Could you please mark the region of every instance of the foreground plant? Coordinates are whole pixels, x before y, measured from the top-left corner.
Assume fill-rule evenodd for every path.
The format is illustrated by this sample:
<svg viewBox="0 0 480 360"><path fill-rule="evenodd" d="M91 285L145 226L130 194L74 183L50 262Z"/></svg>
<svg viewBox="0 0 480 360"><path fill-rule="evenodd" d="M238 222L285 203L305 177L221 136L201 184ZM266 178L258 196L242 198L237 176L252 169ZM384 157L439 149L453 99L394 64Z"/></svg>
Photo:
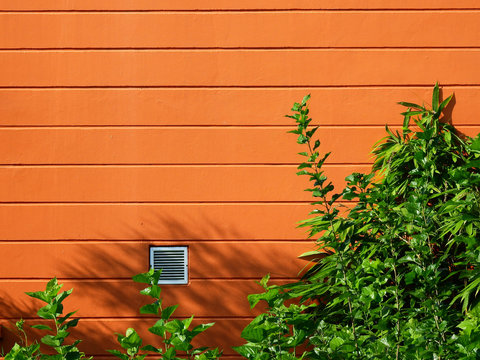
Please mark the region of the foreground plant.
<svg viewBox="0 0 480 360"><path fill-rule="evenodd" d="M265 301L268 305L267 312L259 315L243 330L241 336L249 343L236 347L232 348L246 359L259 360L281 359L286 360L303 359L308 353L305 349L300 348L305 342L308 336L316 327L312 310L316 304L304 305L291 304L287 305L284 303L292 298L292 293L284 291L282 286L268 285L269 275L267 275L258 283L264 288L265 292L260 294L254 294L247 296L252 309L261 301Z"/></svg>
<svg viewBox="0 0 480 360"><path fill-rule="evenodd" d="M32 360L36 359L49 360L70 360L85 359L85 354L76 347L81 341L76 339L71 345L67 345L65 341L69 335L69 329L78 325L78 319L71 319L71 316L75 314L75 311L63 315L63 306L62 302L72 293L73 289L64 292L60 292L63 285L58 283L56 277L48 282L45 290L36 292L26 292L28 296L41 300L47 304L39 309L37 313L40 318L52 321L54 326L53 330L50 326L43 324L32 325L31 328L52 332L41 338L41 342L54 350L57 354L45 354L40 351L40 344L35 341L31 344L28 343L27 335L24 329L25 323L23 319L16 323L16 328L23 338L22 344L16 343L8 354L5 355L5 360Z"/></svg>
<svg viewBox="0 0 480 360"><path fill-rule="evenodd" d="M136 331L132 328L127 329L125 336L117 333L117 339L119 343L124 350L124 353L118 350L107 350L112 354L124 360L143 360L148 355L144 351L152 352L164 360L179 360L183 359L208 360L218 359L222 354L217 348L211 349L204 347L195 348L191 343L195 337L215 324L213 323L203 324L193 327L190 331L190 327L194 317L181 320L171 318L178 305L169 306L165 308L162 307L161 289L158 285L161 271L154 271L152 268L149 272L136 275L132 278L136 282L150 285L139 293L153 298L153 303L145 305L140 308L140 313L157 315L161 318L148 330L153 334L159 336L161 345L158 347L151 345L142 346L143 341Z"/></svg>
<svg viewBox="0 0 480 360"><path fill-rule="evenodd" d="M317 238L318 250L307 255L316 257L315 263L301 282L267 289L263 296L276 306L273 313L280 309L286 296L316 303L313 317L315 324L305 336L306 358L313 359L476 359L480 357L480 309L478 293L480 289L480 243L478 239L480 224L480 139L461 135L440 116L451 99L440 102L439 88L435 85L431 108L410 103L399 103L405 106L403 126L394 132L386 126L387 136L376 144L373 153L375 157L372 172L368 174L354 173L346 178L347 185L341 192L335 192L322 167L330 154L319 155L320 141L313 139L318 127L309 127L312 120L308 115L307 97L294 105L292 118L297 122L297 142L307 147L301 154L306 159L299 167L299 175L308 176L313 185L309 190L316 199L313 216L299 225L308 229L310 237ZM349 205L338 204L341 199L349 201ZM312 307L301 312L310 316ZM283 320L286 325L293 322L292 318Z"/></svg>

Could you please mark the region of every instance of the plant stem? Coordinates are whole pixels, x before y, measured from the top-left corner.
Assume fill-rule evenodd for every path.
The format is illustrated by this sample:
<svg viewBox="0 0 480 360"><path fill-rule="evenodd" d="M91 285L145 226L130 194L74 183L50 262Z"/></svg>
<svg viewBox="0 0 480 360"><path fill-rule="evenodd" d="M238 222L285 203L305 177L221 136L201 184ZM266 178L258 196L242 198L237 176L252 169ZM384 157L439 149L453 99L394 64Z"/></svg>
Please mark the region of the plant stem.
<svg viewBox="0 0 480 360"><path fill-rule="evenodd" d="M355 326L355 320L353 314L352 304L351 299L351 290L348 284L343 256L343 250L338 252L339 257L342 267L342 271L345 285L347 289L348 293L347 299L352 330L352 332L354 339L355 347L358 358L361 356ZM338 234L334 230L333 222L332 217L331 207L326 197L326 193L322 197L322 201L328 215L329 215L329 219L331 231L336 238L338 238ZM311 145L310 137L307 136L307 143L309 151L310 157L314 156L314 152ZM313 169L316 175L319 176L319 169L317 163L313 161ZM323 189L323 185L318 184L320 188Z"/></svg>

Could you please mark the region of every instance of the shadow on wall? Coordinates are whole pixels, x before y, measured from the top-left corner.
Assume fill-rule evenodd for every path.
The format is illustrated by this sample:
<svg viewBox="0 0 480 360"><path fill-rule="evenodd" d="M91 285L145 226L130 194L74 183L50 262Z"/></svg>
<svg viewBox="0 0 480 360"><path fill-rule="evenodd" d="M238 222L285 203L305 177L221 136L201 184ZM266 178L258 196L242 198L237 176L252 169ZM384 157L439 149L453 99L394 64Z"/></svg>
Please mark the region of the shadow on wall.
<svg viewBox="0 0 480 360"><path fill-rule="evenodd" d="M453 117L454 113L453 111L456 104L456 100L455 95L453 92L452 94L448 94L448 96L452 95L452 98L449 103L443 110L443 122L452 125L454 125L453 121ZM441 101L445 100L443 87L439 89L439 93L440 101ZM456 130L457 134L462 138L466 138L466 134L463 133L457 129ZM426 107L430 106L430 104Z"/></svg>
<svg viewBox="0 0 480 360"><path fill-rule="evenodd" d="M287 250L281 246L273 247L268 243L257 243L245 239L236 241L208 240L213 239L243 239L242 232L229 226L227 230L210 219L204 219L201 223L187 224L170 216L155 216L148 222L160 224L162 240L147 240L138 229L124 226L126 232L135 234L133 241L117 241L113 239L105 241L88 241L62 244L65 248L63 259L55 259L57 276L64 285L64 290L74 288L74 292L65 302L65 312L78 309L77 316L81 318L78 327L72 331L72 338L84 339L79 348L91 355L104 355L106 349L118 348L114 332L124 332L129 327L134 327L152 343L156 339L146 330L156 322L155 318L139 314L138 309L150 300L139 293L143 285L134 283L130 278L134 275L148 270L149 246L154 245L189 245L189 263L190 281L189 285L163 285L162 290L165 306L180 303L176 317L188 317L193 314L202 322L214 321L218 323L198 340L205 345L222 347L226 354L235 354L229 347L242 343L240 331L260 309L250 310L246 297L248 293L262 292L255 282L268 272L272 272L272 278L285 281L301 268L291 260L295 255L286 243ZM13 319L23 317L36 319L35 313L42 303L25 295L18 298L20 292L12 292L18 296L13 297L7 293L1 294L0 308ZM7 350L13 343L16 337L5 330L2 345ZM46 282L37 282L29 285L28 292L44 289ZM20 283L15 285L25 291L24 284ZM108 239L108 234L101 234L99 238Z"/></svg>
<svg viewBox="0 0 480 360"><path fill-rule="evenodd" d="M456 103L455 94L452 94L452 98L447 106L443 111L444 117L444 121L451 125L453 125L453 110L455 106ZM445 100L444 96L444 92L442 88L439 89L439 94L441 101Z"/></svg>

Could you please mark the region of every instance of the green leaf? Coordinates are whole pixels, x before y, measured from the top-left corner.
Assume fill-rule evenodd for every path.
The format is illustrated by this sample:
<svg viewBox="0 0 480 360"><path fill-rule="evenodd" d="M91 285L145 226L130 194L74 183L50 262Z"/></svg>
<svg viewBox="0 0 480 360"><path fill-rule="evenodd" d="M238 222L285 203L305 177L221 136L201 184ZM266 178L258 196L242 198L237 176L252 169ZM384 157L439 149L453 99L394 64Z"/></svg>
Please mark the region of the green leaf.
<svg viewBox="0 0 480 360"><path fill-rule="evenodd" d="M64 299L68 297L73 291L73 289L70 289L70 290L62 292L61 293L56 295L55 298L58 303L62 303Z"/></svg>
<svg viewBox="0 0 480 360"><path fill-rule="evenodd" d="M296 168L299 170L306 168L312 168L312 164L306 163L302 163Z"/></svg>
<svg viewBox="0 0 480 360"><path fill-rule="evenodd" d="M163 320L168 320L172 315L176 309L177 309L178 305L173 305L168 307L163 310L161 316Z"/></svg>
<svg viewBox="0 0 480 360"><path fill-rule="evenodd" d="M68 313L64 316L60 318L57 319L58 323L62 324L64 322L77 312L78 311L73 311Z"/></svg>
<svg viewBox="0 0 480 360"><path fill-rule="evenodd" d="M141 350L145 351L149 351L162 354L162 349L158 348L153 347L155 346L149 345L147 345L141 348Z"/></svg>
<svg viewBox="0 0 480 360"><path fill-rule="evenodd" d="M151 333L163 337L165 336L166 327L165 329L165 324L164 320L159 320L155 323L156 324L148 329Z"/></svg>
<svg viewBox="0 0 480 360"><path fill-rule="evenodd" d="M297 139L297 143L299 144L303 144L307 143L308 139L307 137L302 134L300 134Z"/></svg>
<svg viewBox="0 0 480 360"><path fill-rule="evenodd" d="M128 360L130 359L128 355L124 354L117 350L107 350L108 352L117 357L123 360Z"/></svg>
<svg viewBox="0 0 480 360"><path fill-rule="evenodd" d="M56 315L61 313L62 311L62 307L60 304L54 303L52 304L48 304L37 311L37 315L42 318L45 319L53 319L57 316Z"/></svg>
<svg viewBox="0 0 480 360"><path fill-rule="evenodd" d="M63 341L61 340L63 339L57 339L55 336L51 335L45 335L45 336L41 338L41 342L48 346L57 347L61 345Z"/></svg>
<svg viewBox="0 0 480 360"><path fill-rule="evenodd" d="M126 331L126 335L122 340L122 342L131 346L140 346L142 342L142 340L134 328L128 328Z"/></svg>
<svg viewBox="0 0 480 360"><path fill-rule="evenodd" d="M432 101L432 108L434 112L438 112L439 106L439 87L438 83L436 83L433 90Z"/></svg>
<svg viewBox="0 0 480 360"><path fill-rule="evenodd" d="M163 355L163 359L161 360L171 360L176 359L176 349L174 347L170 347L169 349L165 351Z"/></svg>
<svg viewBox="0 0 480 360"><path fill-rule="evenodd" d="M172 337L170 338L170 342L174 347L176 350L181 351L185 351L185 352L193 348L194 347L190 344L185 335L181 334L172 334Z"/></svg>
<svg viewBox="0 0 480 360"><path fill-rule="evenodd" d="M152 285L157 285L161 274L161 269L159 270L154 270L152 267L148 272L135 275L132 279L136 282L149 284Z"/></svg>
<svg viewBox="0 0 480 360"><path fill-rule="evenodd" d="M308 94L303 97L301 105L304 106L305 106L309 99L310 99L311 95L312 94Z"/></svg>
<svg viewBox="0 0 480 360"><path fill-rule="evenodd" d="M415 271L411 271L406 274L405 275L405 283L408 285L413 284L415 279L416 275Z"/></svg>
<svg viewBox="0 0 480 360"><path fill-rule="evenodd" d="M449 103L453 97L453 94L451 95L441 103L437 111L439 113L441 113L444 109Z"/></svg>
<svg viewBox="0 0 480 360"><path fill-rule="evenodd" d="M424 111L425 109L425 108L419 105L413 103L405 102L399 102L397 103L408 108L410 108L419 109Z"/></svg>
<svg viewBox="0 0 480 360"><path fill-rule="evenodd" d="M265 336L265 330L259 327L251 327L247 326L241 333L241 337L248 341L253 343L257 343L263 340Z"/></svg>
<svg viewBox="0 0 480 360"><path fill-rule="evenodd" d="M31 327L36 329L43 330L47 330L52 331L52 330L49 326L41 324L36 324L38 325L32 325Z"/></svg>
<svg viewBox="0 0 480 360"><path fill-rule="evenodd" d="M302 130L298 129L294 130L287 131L287 133L291 133L299 135L302 134Z"/></svg>
<svg viewBox="0 0 480 360"><path fill-rule="evenodd" d="M186 328L183 321L176 319L169 322L165 323L165 327L168 332L173 333L180 332L184 330Z"/></svg>
<svg viewBox="0 0 480 360"><path fill-rule="evenodd" d="M142 290L141 291L140 293L151 297L157 299L160 297L161 292L161 288L157 285L153 285L151 286L146 288Z"/></svg>
<svg viewBox="0 0 480 360"><path fill-rule="evenodd" d="M306 134L307 138L311 138L315 133L318 129L318 127L316 127L306 132Z"/></svg>
<svg viewBox="0 0 480 360"><path fill-rule="evenodd" d="M78 317L77 319L73 319L65 323L63 327L62 325L62 329L66 329L77 326L79 321Z"/></svg>
<svg viewBox="0 0 480 360"><path fill-rule="evenodd" d="M334 337L330 342L330 346L333 351L334 351L339 347L345 342L343 339L337 336L338 337Z"/></svg>
<svg viewBox="0 0 480 360"><path fill-rule="evenodd" d="M204 324L201 324L193 328L191 332L193 337L203 332L213 326L216 323L208 323Z"/></svg>
<svg viewBox="0 0 480 360"><path fill-rule="evenodd" d="M190 316L192 317L182 320L182 324L183 323L185 329L188 329L191 324L193 320L194 316Z"/></svg>
<svg viewBox="0 0 480 360"><path fill-rule="evenodd" d="M156 302L154 303L145 305L140 308L140 313L143 314L151 314L158 315L159 310L160 306L158 302Z"/></svg>
<svg viewBox="0 0 480 360"><path fill-rule="evenodd" d="M480 151L480 133L472 142L470 146L471 149L476 151Z"/></svg>
<svg viewBox="0 0 480 360"><path fill-rule="evenodd" d="M50 301L48 294L46 294L42 291L37 291L39 292L26 292L27 295L31 297L39 299L47 303Z"/></svg>
<svg viewBox="0 0 480 360"><path fill-rule="evenodd" d="M231 348L242 356L248 359L254 359L258 351L258 348L249 344L233 347ZM260 360L262 360L261 359L257 357Z"/></svg>

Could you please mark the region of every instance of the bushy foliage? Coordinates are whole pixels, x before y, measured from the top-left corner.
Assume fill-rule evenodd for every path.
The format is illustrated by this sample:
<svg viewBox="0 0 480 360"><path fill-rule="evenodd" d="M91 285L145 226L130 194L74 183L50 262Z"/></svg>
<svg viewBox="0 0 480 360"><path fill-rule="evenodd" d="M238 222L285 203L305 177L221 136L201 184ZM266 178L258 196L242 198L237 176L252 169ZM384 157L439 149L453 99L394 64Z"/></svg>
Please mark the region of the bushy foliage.
<svg viewBox="0 0 480 360"><path fill-rule="evenodd" d="M193 347L192 342L195 337L214 325L214 323L200 324L190 329L194 317L183 319L172 319L172 315L179 305L162 308L161 288L157 285L162 271L151 270L134 276L133 281L149 285L139 293L154 299L152 303L140 307L140 313L157 315L161 318L147 330L160 338L159 346L149 344L142 346L143 340L134 328L127 328L125 335L116 333L117 338L122 350L107 350L112 354L123 360L142 360L150 353L155 359L170 360L216 360L223 354L218 348L210 349L206 347ZM13 347L5 356L5 360L75 360L86 359L85 354L79 351L77 347L81 340L77 340L68 346L65 341L69 334L68 329L74 327L78 324L79 318L72 319L73 312L63 315L63 300L71 294L73 289L60 293L61 286L55 278L49 281L44 291L25 293L34 298L39 299L48 304L38 310L37 314L40 318L53 321L55 329L45 324L32 325L31 328L52 332L41 338L41 342L54 350L56 354L43 353L38 342L29 343L25 329L25 323L22 319L16 323L16 329L22 338L22 343L16 343Z"/></svg>
<svg viewBox="0 0 480 360"><path fill-rule="evenodd" d="M438 84L434 88L431 108L402 102L405 107L403 126L395 132L386 126L387 136L376 144L373 151L374 163L370 174L354 173L346 178L347 186L338 193L323 171L323 164L330 154L320 155L320 141L313 139L318 127L312 127L306 97L292 108L293 114L288 116L296 121L297 129L290 131L298 136L297 142L307 147L298 174L309 178L313 186L308 189L317 200L311 217L301 223L318 244L318 249L308 255L315 258L314 263L301 282L279 286L264 286L265 292L254 297L268 302L269 312L261 315L242 333L248 343L236 349L247 359L268 359L263 354L271 352L270 358L294 359L296 355L286 344L302 344L305 351L300 358L319 359L480 359L480 309L478 293L480 289L480 242L478 238L480 225L480 139L462 135L441 116L451 97L440 102ZM308 306L282 317L286 300L293 298ZM295 327L306 315L315 326L302 326L300 338ZM281 323L273 327L263 319L272 318ZM252 334L253 323L259 330Z"/></svg>
<svg viewBox="0 0 480 360"><path fill-rule="evenodd" d="M284 291L283 287L272 285L268 286L269 276L267 275L258 283L264 288L265 292L260 294L253 294L248 296L249 303L252 308L256 306L260 301L265 301L268 305L267 312L261 314L254 319L242 332L242 338L246 339L249 343L234 348L239 354L248 359L262 360L279 359L288 360L303 359L308 353L302 345L306 342L307 338L316 329L314 314L311 310L315 307L315 304L288 304L288 300L296 296L291 292Z"/></svg>
<svg viewBox="0 0 480 360"><path fill-rule="evenodd" d="M124 351L114 350L107 350L112 354L123 360L143 360L147 355L149 351L156 359L169 360L193 359L198 360L215 360L219 358L222 353L217 348L211 349L204 347L199 347L195 348L191 343L195 337L209 328L215 323L201 324L190 329L194 316L186 319L171 319L172 315L179 305L174 305L163 308L161 294L161 289L158 285L161 273L152 269L146 273L135 275L132 280L149 285L139 293L154 299L152 303L145 305L140 308L140 313L159 316L160 318L153 326L148 329L151 333L159 337L160 346L152 345L148 344L142 347L143 340L133 328L128 328L125 335L117 334L117 340Z"/></svg>
<svg viewBox="0 0 480 360"><path fill-rule="evenodd" d="M55 354L46 354L41 351L39 343L35 341L29 344L27 335L24 329L25 322L22 320L16 322L16 328L22 337L22 344L16 343L10 351L5 356L5 360L60 360L64 359L69 360L86 359L85 354L80 351L77 347L81 340L77 340L68 346L65 342L70 333L68 329L77 326L79 320L71 318L75 311L63 315L63 306L62 302L72 293L73 289L61 292L62 284L58 284L57 279L53 278L48 282L44 291L30 292L25 293L31 297L41 300L47 304L40 308L36 314L41 318L53 322L54 328L52 329L49 325L43 324L32 325L31 327L37 329L50 332L41 338L41 343L45 344L51 349L55 351Z"/></svg>

